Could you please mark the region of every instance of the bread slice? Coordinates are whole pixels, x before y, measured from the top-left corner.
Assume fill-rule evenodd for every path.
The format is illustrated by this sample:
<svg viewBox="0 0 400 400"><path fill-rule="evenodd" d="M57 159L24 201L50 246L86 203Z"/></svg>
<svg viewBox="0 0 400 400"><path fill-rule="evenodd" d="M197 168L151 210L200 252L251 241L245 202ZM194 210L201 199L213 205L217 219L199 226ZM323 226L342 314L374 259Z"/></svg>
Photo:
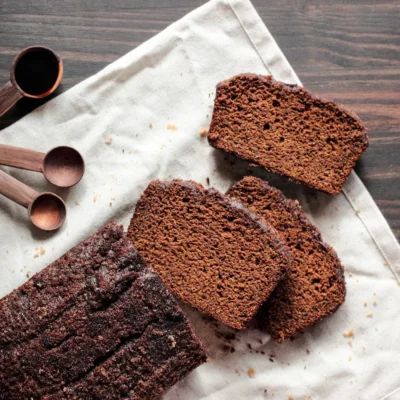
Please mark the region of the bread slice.
<svg viewBox="0 0 400 400"><path fill-rule="evenodd" d="M0 300L0 400L64 400L83 399L87 400L154 399L207 359L206 353L174 298L154 271L148 268L124 233L122 227L110 223L50 265L19 288Z"/></svg>
<svg viewBox="0 0 400 400"><path fill-rule="evenodd" d="M369 145L366 129L357 116L345 110L334 103L320 100L303 88L274 81L271 77L251 74L243 74L218 84L212 121L208 136L208 140L211 146L228 152L262 167L271 172L286 176L305 185L332 194L338 194L356 162Z"/></svg>
<svg viewBox="0 0 400 400"><path fill-rule="evenodd" d="M303 329L314 324L321 319L335 312L344 301L346 292L343 267L334 250L323 242L320 232L309 220L297 202L286 198L282 192L260 179L252 177L246 177L231 187L227 193L231 197L242 202L251 210L257 212L265 221L273 226L285 242L293 255L293 259L288 272L260 312L263 325L276 341L281 342Z"/></svg>
<svg viewBox="0 0 400 400"><path fill-rule="evenodd" d="M157 271L168 288L181 299L203 312L234 328L241 329L255 314L275 288L287 268L289 257L286 249L273 231L266 224L240 204L212 189L206 190L200 185L190 181L178 181L163 182L157 180L150 184L138 202L127 234L146 261Z"/></svg>

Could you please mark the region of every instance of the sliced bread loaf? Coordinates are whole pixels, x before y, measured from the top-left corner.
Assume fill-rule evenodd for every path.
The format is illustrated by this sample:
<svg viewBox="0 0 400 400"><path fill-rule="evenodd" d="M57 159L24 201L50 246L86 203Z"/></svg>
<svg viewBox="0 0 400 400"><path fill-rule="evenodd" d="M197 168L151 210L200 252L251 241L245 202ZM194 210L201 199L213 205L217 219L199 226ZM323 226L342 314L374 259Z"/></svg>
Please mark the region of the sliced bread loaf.
<svg viewBox="0 0 400 400"><path fill-rule="evenodd" d="M227 194L233 198L242 202L251 210L257 212L264 220L275 228L290 250L293 256L293 260L287 273L260 312L263 325L276 341L280 342L321 319L335 312L344 301L346 292L342 266L334 250L323 242L320 232L309 220L297 202L286 198L281 191L271 186L265 181L252 177L246 177L231 187Z"/></svg>
<svg viewBox="0 0 400 400"><path fill-rule="evenodd" d="M205 351L174 298L154 271L148 268L124 233L122 227L110 223L50 265L19 288L0 300L0 400L71 400L82 399L89 400L154 399L207 359Z"/></svg>
<svg viewBox="0 0 400 400"><path fill-rule="evenodd" d="M240 204L212 189L208 190L193 182L176 180L171 182L153 181L146 190L138 202L128 231L128 235L146 262L156 270L168 288L176 295L193 306L232 327L240 329L251 319L275 288L287 268L289 256L286 249L273 231L262 221Z"/></svg>
<svg viewBox="0 0 400 400"><path fill-rule="evenodd" d="M236 155L268 170L330 194L338 194L356 162L369 145L365 127L356 115L350 113L332 102L322 101L303 88L274 81L271 77L251 74L243 74L218 84L212 121L208 136L210 145Z"/></svg>

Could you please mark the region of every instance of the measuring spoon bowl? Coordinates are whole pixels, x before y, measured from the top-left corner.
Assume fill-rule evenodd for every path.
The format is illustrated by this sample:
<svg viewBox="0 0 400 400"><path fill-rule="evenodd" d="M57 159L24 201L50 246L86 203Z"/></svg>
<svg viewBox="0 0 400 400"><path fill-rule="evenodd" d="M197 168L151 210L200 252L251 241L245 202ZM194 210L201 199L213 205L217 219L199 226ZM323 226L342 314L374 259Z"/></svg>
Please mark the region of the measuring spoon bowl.
<svg viewBox="0 0 400 400"><path fill-rule="evenodd" d="M42 172L47 180L56 186L65 188L74 186L80 182L83 177L85 170L85 164L82 156L78 151L70 147L64 146L60 146L49 151L45 156L43 160Z"/></svg>
<svg viewBox="0 0 400 400"><path fill-rule="evenodd" d="M28 211L29 217L32 223L38 228L47 231L53 231L58 229L62 226L66 219L66 206L63 200L58 196L52 193L46 192L38 195L29 206Z"/></svg>

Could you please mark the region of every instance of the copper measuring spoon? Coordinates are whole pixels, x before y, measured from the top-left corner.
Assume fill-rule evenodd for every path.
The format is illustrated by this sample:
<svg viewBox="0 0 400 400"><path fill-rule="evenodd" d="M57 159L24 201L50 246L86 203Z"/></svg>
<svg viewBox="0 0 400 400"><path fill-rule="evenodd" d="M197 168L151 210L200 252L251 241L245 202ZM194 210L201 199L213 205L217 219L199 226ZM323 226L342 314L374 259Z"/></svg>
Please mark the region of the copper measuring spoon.
<svg viewBox="0 0 400 400"><path fill-rule="evenodd" d="M46 192L40 194L21 182L5 173L4 171L0 170L0 194L19 204L28 209L28 214L31 221L37 228L47 231L54 231L61 227L66 218L66 206L63 200L58 196L52 193Z"/></svg>
<svg viewBox="0 0 400 400"><path fill-rule="evenodd" d="M42 172L47 180L51 183L59 187L67 188L76 185L83 177L85 170L85 166L83 158L79 152L71 147L65 146L57 147L51 150L47 154L31 150L7 145L0 145L0 165L4 165L33 171Z"/></svg>
<svg viewBox="0 0 400 400"><path fill-rule="evenodd" d="M34 46L23 49L15 58L10 69L10 81L3 86L0 90L0 116L6 112L19 100L23 97L26 97L38 99L46 97L55 91L60 84L63 74L63 64L61 59L54 51L49 48L40 46Z"/></svg>

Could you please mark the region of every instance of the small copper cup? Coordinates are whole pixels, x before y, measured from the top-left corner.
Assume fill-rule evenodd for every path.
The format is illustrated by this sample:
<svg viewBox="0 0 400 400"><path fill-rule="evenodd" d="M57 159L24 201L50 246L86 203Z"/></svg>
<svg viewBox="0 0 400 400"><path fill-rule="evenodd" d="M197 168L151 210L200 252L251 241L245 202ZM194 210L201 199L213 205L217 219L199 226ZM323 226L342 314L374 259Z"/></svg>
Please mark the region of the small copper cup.
<svg viewBox="0 0 400 400"><path fill-rule="evenodd" d="M0 117L9 110L19 100L24 97L40 99L48 96L56 90L60 83L63 76L63 64L61 59L54 51L49 48L40 46L34 46L23 49L15 58L10 69L10 81L5 84L0 90Z"/></svg>

